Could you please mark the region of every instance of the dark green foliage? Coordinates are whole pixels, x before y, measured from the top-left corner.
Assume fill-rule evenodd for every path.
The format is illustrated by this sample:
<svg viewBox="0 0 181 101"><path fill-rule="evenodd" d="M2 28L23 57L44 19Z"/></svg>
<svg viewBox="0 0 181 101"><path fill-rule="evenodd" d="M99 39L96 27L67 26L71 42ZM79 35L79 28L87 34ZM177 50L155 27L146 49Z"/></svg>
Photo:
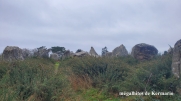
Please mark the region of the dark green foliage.
<svg viewBox="0 0 181 101"><path fill-rule="evenodd" d="M118 59L122 62L129 65L133 66L139 64L141 62L131 56L127 56L125 57L120 57L116 58Z"/></svg>
<svg viewBox="0 0 181 101"><path fill-rule="evenodd" d="M94 87L101 88L102 90L102 87L105 91L106 92L111 91L109 92L114 92L118 93L118 87L117 87L120 82L125 80L125 76L126 77L129 70L128 66L119 59L111 59L113 60L106 58L102 58L86 57L82 57L84 58L76 59L75 61L71 61L68 63L72 66L72 70L74 74L81 78L82 77L85 75L89 77L92 81L92 86ZM72 63L74 64L71 64Z"/></svg>
<svg viewBox="0 0 181 101"><path fill-rule="evenodd" d="M6 73L2 72L1 73L3 76L0 83L1 85L0 87L3 87L3 89L0 88L0 89L4 91L1 93L6 94L10 88L13 92L14 90L14 97L12 97L12 99L26 100L31 98L29 97L33 96L34 101L38 100L45 101L50 101L54 99L62 94L62 89L67 86L64 83L66 82L62 80L62 75L58 73L58 74L55 75L54 70L54 65L49 63L47 64L48 59L33 59L35 60L30 59L32 60L28 60L21 62L14 62L9 65L9 67L5 67L9 70L6 70ZM3 96L0 96L1 98L1 100L5 100L9 99L9 97L7 98L5 97L2 99Z"/></svg>
<svg viewBox="0 0 181 101"><path fill-rule="evenodd" d="M106 45L103 49L102 47L102 56L104 56L108 51Z"/></svg>
<svg viewBox="0 0 181 101"><path fill-rule="evenodd" d="M6 63L0 62L0 81L1 79L6 73L8 69L7 68L8 63Z"/></svg>
<svg viewBox="0 0 181 101"><path fill-rule="evenodd" d="M82 51L83 50L79 49L75 52L77 53Z"/></svg>
<svg viewBox="0 0 181 101"><path fill-rule="evenodd" d="M39 49L37 50L42 49L47 49L46 46L42 46L36 49Z"/></svg>
<svg viewBox="0 0 181 101"><path fill-rule="evenodd" d="M176 80L173 76L173 75L171 71L172 55L168 54L163 56L160 55L149 61L143 61L141 62L135 59L130 56L126 57L112 58L97 58L91 57L75 58L71 60L68 61L69 66L71 66L74 74L81 78L84 75L88 76L92 81L92 86L99 89L103 90L106 93L117 93L121 91L138 91L142 92L146 91L151 92L149 91L168 92L172 92L176 95L176 88L179 83L179 80ZM164 98L164 95L163 97L160 98Z"/></svg>
<svg viewBox="0 0 181 101"><path fill-rule="evenodd" d="M141 63L136 66L136 70L135 68L134 71L133 71L128 74L130 75L125 78L126 80L121 83L122 86L119 88L121 92L122 91L138 91L142 92L146 91L151 92L151 91L162 92L172 92L175 94L177 94L176 89L177 85L179 85L179 80L175 79L175 78L172 73L171 70L172 59L171 55L168 54L150 61L146 61ZM167 101L170 101L175 97L173 96L159 96L159 98L160 99L171 99ZM154 97L156 96L151 96L150 98L151 100L156 99L159 99L157 98ZM176 99L175 101L177 101Z"/></svg>
<svg viewBox="0 0 181 101"><path fill-rule="evenodd" d="M180 86L179 85L180 79L176 79L173 75L171 70L172 58L171 54L166 54L162 56L159 55L148 61L139 61L130 56L125 57L111 58L107 58L83 57L78 58L78 57L71 58L60 62L56 62L52 60L48 59L36 58L31 58L24 61L11 62L11 63L0 62L0 99L3 100L13 101L15 100L22 101L26 100L33 101L57 101L66 100L71 101L90 100L102 100L111 101L112 98L116 100L131 101L142 101L177 101L181 100L181 97L177 95L176 87ZM138 91L143 92L147 91L149 92L153 91L162 92L168 92L170 91L174 93L174 96L134 96L125 97L118 96L118 93L125 91ZM70 88L79 87L83 87L84 86L86 91L80 90L78 91L70 90ZM71 95L70 91L75 93L75 95ZM80 99L79 96L84 96ZM90 84L92 87L88 88ZM77 98L76 100L71 98ZM82 86L78 84L84 85ZM75 81L78 80L78 82ZM71 86L68 85L71 84Z"/></svg>
<svg viewBox="0 0 181 101"><path fill-rule="evenodd" d="M65 48L64 47L54 46L56 47L51 47L52 52L55 53L61 51L59 52L63 53L65 52Z"/></svg>

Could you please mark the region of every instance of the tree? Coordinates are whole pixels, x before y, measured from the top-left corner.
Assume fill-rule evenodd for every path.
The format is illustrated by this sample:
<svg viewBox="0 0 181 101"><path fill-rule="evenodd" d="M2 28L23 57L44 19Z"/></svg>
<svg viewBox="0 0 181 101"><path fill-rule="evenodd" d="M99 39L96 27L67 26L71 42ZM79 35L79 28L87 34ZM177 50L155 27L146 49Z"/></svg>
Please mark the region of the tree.
<svg viewBox="0 0 181 101"><path fill-rule="evenodd" d="M102 47L102 56L105 56L108 51L106 45L103 49Z"/></svg>
<svg viewBox="0 0 181 101"><path fill-rule="evenodd" d="M43 49L47 49L46 46L42 46L36 49L39 49L37 50Z"/></svg>
<svg viewBox="0 0 181 101"><path fill-rule="evenodd" d="M35 49L34 55L35 57L48 58L49 56L50 49L48 49L44 46L40 46L42 47L37 48L37 52Z"/></svg>
<svg viewBox="0 0 181 101"><path fill-rule="evenodd" d="M76 52L76 53L81 52L83 51L80 49L79 48Z"/></svg>
<svg viewBox="0 0 181 101"><path fill-rule="evenodd" d="M51 51L54 53L60 52L63 53L65 52L65 48L64 47L54 46L56 47L51 47Z"/></svg>

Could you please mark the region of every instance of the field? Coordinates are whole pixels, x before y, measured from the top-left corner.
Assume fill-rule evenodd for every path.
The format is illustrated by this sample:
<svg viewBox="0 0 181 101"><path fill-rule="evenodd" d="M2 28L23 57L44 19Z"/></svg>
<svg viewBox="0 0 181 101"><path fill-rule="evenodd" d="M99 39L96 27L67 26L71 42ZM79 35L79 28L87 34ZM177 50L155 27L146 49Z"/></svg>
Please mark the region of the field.
<svg viewBox="0 0 181 101"><path fill-rule="evenodd" d="M180 79L174 78L172 72L171 73L172 56L168 54L163 56L159 55L148 61L138 61L130 56L126 57L108 58L83 57L79 58L76 57L72 58L68 58L64 60L56 61L49 59L44 59L35 57L27 59L23 61L9 62L0 61L0 99L3 101L181 101L181 97L177 93L177 88L180 83ZM134 95L127 96L123 95L119 95L120 92L133 92L170 92L174 94L172 95Z"/></svg>

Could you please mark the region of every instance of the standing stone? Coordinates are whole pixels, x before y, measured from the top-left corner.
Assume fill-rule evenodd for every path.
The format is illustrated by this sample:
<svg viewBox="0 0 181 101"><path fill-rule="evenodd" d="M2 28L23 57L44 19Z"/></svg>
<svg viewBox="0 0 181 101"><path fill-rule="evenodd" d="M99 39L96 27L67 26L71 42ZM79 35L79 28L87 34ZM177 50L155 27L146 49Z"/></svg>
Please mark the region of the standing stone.
<svg viewBox="0 0 181 101"><path fill-rule="evenodd" d="M0 61L2 61L2 54L0 54Z"/></svg>
<svg viewBox="0 0 181 101"><path fill-rule="evenodd" d="M132 49L131 55L135 58L139 60L150 60L151 59L158 54L158 51L154 46L143 43L135 45Z"/></svg>
<svg viewBox="0 0 181 101"><path fill-rule="evenodd" d="M173 54L173 49L174 48L170 47L167 52L169 53L167 54Z"/></svg>
<svg viewBox="0 0 181 101"><path fill-rule="evenodd" d="M91 57L92 56L97 57L98 55L94 49L92 46L89 53Z"/></svg>
<svg viewBox="0 0 181 101"><path fill-rule="evenodd" d="M105 57L113 57L112 52L106 52Z"/></svg>
<svg viewBox="0 0 181 101"><path fill-rule="evenodd" d="M59 55L55 53L51 53L53 54L50 54L50 58L54 60L59 60Z"/></svg>
<svg viewBox="0 0 181 101"><path fill-rule="evenodd" d="M172 71L174 75L178 78L180 77L181 71L181 64L180 66L181 62L181 39L175 43L173 51L172 64Z"/></svg>
<svg viewBox="0 0 181 101"><path fill-rule="evenodd" d="M33 57L33 53L29 50L25 48L26 49L22 49L23 58L25 59L28 58Z"/></svg>
<svg viewBox="0 0 181 101"><path fill-rule="evenodd" d="M63 56L64 52L60 51L56 52L56 55L57 53L60 57Z"/></svg>
<svg viewBox="0 0 181 101"><path fill-rule="evenodd" d="M72 52L70 50L66 50L62 56L62 59L67 59L65 58L73 57Z"/></svg>
<svg viewBox="0 0 181 101"><path fill-rule="evenodd" d="M49 54L50 50L51 49L42 48L38 49L35 53L34 52L35 56L42 58L49 58Z"/></svg>
<svg viewBox="0 0 181 101"><path fill-rule="evenodd" d="M85 51L81 51L81 52L76 53L75 52L74 57L79 57L88 56L89 54L89 53Z"/></svg>
<svg viewBox="0 0 181 101"><path fill-rule="evenodd" d="M128 55L128 52L123 44L117 47L112 51L112 55L113 57L126 56Z"/></svg>
<svg viewBox="0 0 181 101"><path fill-rule="evenodd" d="M18 48L20 47L14 46L7 46L4 50L2 56L4 61L11 61L20 60L24 60L22 52L22 49Z"/></svg>

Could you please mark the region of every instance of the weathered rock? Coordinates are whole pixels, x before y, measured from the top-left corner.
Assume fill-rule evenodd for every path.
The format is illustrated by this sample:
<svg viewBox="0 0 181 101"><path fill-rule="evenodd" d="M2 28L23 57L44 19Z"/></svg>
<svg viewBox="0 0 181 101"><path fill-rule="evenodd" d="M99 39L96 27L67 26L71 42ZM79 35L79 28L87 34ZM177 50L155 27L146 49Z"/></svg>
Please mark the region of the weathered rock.
<svg viewBox="0 0 181 101"><path fill-rule="evenodd" d="M89 53L90 56L98 57L98 55L92 46Z"/></svg>
<svg viewBox="0 0 181 101"><path fill-rule="evenodd" d="M25 59L28 58L33 57L33 53L29 50L25 48L26 49L22 49L23 58Z"/></svg>
<svg viewBox="0 0 181 101"><path fill-rule="evenodd" d="M37 57L38 51L38 49L36 48L31 50L32 56L33 57Z"/></svg>
<svg viewBox="0 0 181 101"><path fill-rule="evenodd" d="M172 54L173 54L173 48L171 47L167 50L169 51L164 51L163 55Z"/></svg>
<svg viewBox="0 0 181 101"><path fill-rule="evenodd" d="M60 51L56 52L56 54L59 54L57 55L62 56L64 53Z"/></svg>
<svg viewBox="0 0 181 101"><path fill-rule="evenodd" d="M50 49L42 48L41 49L37 49L39 50L35 53L33 54L36 56L42 58L49 58L49 55Z"/></svg>
<svg viewBox="0 0 181 101"><path fill-rule="evenodd" d="M181 71L181 39L179 40L175 43L173 51L172 64L172 71L174 75L178 78L180 77Z"/></svg>
<svg viewBox="0 0 181 101"><path fill-rule="evenodd" d="M81 52L75 53L74 56L81 57L90 55L87 53L89 52L82 51Z"/></svg>
<svg viewBox="0 0 181 101"><path fill-rule="evenodd" d="M128 52L123 44L117 47L112 51L112 55L113 57L126 56L128 55Z"/></svg>
<svg viewBox="0 0 181 101"><path fill-rule="evenodd" d="M70 57L73 57L74 56L74 52L72 51L70 51Z"/></svg>
<svg viewBox="0 0 181 101"><path fill-rule="evenodd" d="M50 58L54 60L59 60L59 55L55 53L51 53L53 54L50 54Z"/></svg>
<svg viewBox="0 0 181 101"><path fill-rule="evenodd" d="M0 61L2 61L2 54L0 54Z"/></svg>
<svg viewBox="0 0 181 101"><path fill-rule="evenodd" d="M66 50L63 55L62 58L62 59L69 58L71 54L70 55L70 50Z"/></svg>
<svg viewBox="0 0 181 101"><path fill-rule="evenodd" d="M18 48L20 47L14 46L7 46L4 50L2 56L3 56L3 60L6 61L11 61L20 60L24 60L22 52L22 49Z"/></svg>
<svg viewBox="0 0 181 101"><path fill-rule="evenodd" d="M107 52L105 55L105 57L113 57L112 52Z"/></svg>
<svg viewBox="0 0 181 101"><path fill-rule="evenodd" d="M167 52L169 54L173 54L173 49L174 48L170 47Z"/></svg>
<svg viewBox="0 0 181 101"><path fill-rule="evenodd" d="M75 56L74 55L74 53L72 51L68 50L66 50L63 55L62 58L63 59L71 57Z"/></svg>
<svg viewBox="0 0 181 101"><path fill-rule="evenodd" d="M154 46L143 43L135 45L132 49L131 55L135 58L139 60L149 60L153 58L154 56L158 54L158 51Z"/></svg>

